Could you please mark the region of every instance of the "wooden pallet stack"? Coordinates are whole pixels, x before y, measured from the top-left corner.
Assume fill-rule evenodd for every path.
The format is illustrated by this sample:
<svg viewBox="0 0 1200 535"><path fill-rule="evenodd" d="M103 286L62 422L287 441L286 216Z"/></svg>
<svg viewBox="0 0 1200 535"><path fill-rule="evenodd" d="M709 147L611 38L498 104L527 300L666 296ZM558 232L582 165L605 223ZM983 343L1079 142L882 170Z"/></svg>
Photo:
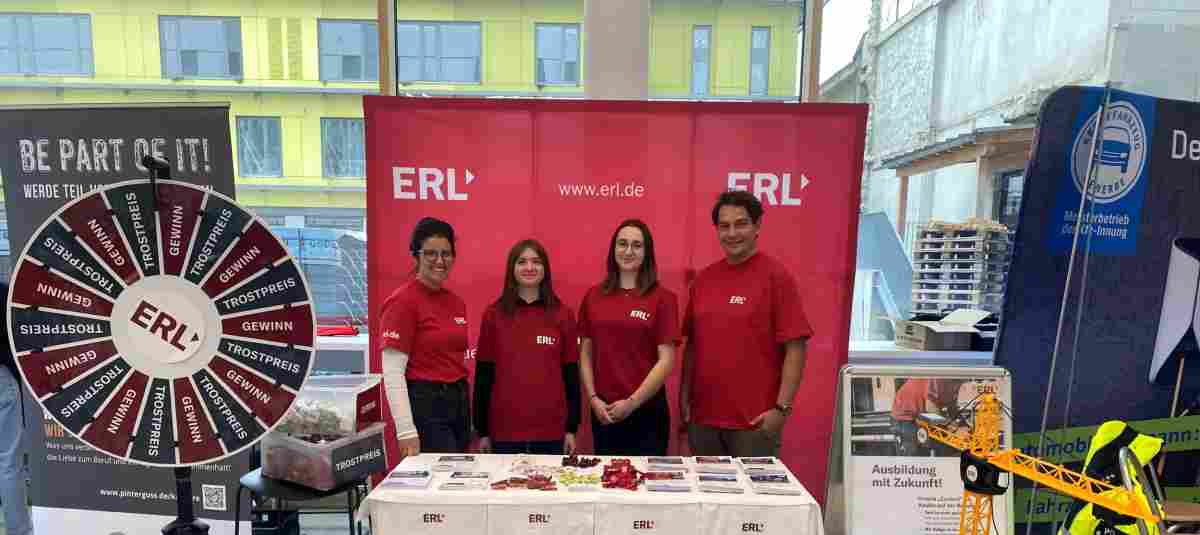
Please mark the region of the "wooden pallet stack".
<svg viewBox="0 0 1200 535"><path fill-rule="evenodd" d="M947 313L960 308L970 308L1000 313L1011 252L1010 234L1005 226L991 221L971 219L964 223L931 222L918 230L919 234L913 245L913 258L914 272L912 295L914 313Z"/></svg>

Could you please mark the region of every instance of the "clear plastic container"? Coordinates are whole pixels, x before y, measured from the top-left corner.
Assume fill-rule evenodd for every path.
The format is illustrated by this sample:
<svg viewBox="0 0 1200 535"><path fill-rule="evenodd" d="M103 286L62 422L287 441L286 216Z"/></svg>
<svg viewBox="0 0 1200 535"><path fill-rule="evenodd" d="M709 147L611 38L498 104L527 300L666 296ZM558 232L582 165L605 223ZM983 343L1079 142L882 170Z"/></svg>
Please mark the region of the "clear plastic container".
<svg viewBox="0 0 1200 535"><path fill-rule="evenodd" d="M334 440L351 435L377 422L382 421L381 374L358 374L354 375L336 375L310 376L290 410L274 431L316 443Z"/></svg>
<svg viewBox="0 0 1200 535"><path fill-rule="evenodd" d="M361 480L372 473L385 471L387 466L383 440L384 423L377 422L366 429L337 439L320 442L312 442L277 432L267 433L261 442L262 474L267 477L287 481L318 490L329 490L347 482Z"/></svg>

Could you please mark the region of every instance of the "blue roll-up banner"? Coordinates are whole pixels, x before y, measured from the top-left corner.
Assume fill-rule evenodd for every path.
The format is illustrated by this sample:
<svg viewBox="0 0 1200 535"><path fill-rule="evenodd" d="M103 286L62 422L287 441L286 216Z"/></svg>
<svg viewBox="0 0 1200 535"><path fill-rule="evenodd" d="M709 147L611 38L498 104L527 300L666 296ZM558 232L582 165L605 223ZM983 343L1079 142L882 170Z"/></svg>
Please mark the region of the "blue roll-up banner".
<svg viewBox="0 0 1200 535"><path fill-rule="evenodd" d="M1014 444L1028 453L1079 468L1097 425L1109 420L1124 420L1141 432L1165 438L1167 455L1164 486L1196 488L1200 463L1200 416L1169 417L1180 363L1184 366L1177 412L1200 413L1200 354L1196 347L1197 289L1200 271L1200 104L1162 99L1113 90L1106 108L1103 88L1065 87L1052 94L1043 105L1026 177L1023 204L995 361L1013 374ZM1046 533L1050 522L1062 522L1070 513L1072 502L1042 490L1032 502L1027 483L1017 477L1016 522L1033 521ZM1056 367L1050 370L1077 223L1081 224ZM1053 373L1045 448L1037 452L1038 434ZM1082 191L1094 158L1089 204L1078 214ZM1191 499L1187 490L1168 489L1168 495ZM1096 137L1100 138L1099 150L1090 155Z"/></svg>

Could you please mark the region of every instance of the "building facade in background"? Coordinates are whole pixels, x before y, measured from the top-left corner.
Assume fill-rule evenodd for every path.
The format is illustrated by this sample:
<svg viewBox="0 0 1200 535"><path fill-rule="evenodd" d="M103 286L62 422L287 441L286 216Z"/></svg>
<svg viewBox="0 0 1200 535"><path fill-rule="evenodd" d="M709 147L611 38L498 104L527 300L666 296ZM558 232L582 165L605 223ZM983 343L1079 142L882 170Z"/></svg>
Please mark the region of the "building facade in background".
<svg viewBox="0 0 1200 535"><path fill-rule="evenodd" d="M892 223L906 252L910 252L919 227L932 221L963 222L973 218L997 221L1015 230L1018 222L1024 176L1038 111L1047 96L1063 85L1101 85L1110 80L1123 89L1172 98L1200 99L1200 68L1186 52L1200 46L1200 6L1165 0L1098 0L1094 2L1045 2L1038 0L871 0L867 28L853 61L823 82L821 92L826 101L867 102L871 107L864 171L862 206L863 214L882 213ZM894 300L908 300L910 295L894 295ZM861 303L868 310L879 304Z"/></svg>
<svg viewBox="0 0 1200 535"><path fill-rule="evenodd" d="M0 93L6 106L103 103L230 102L238 200L275 226L333 230L288 242L310 243L313 261L304 263L315 287L338 288L336 296L318 297L318 314L359 321L365 308L365 285L343 280L357 268L348 265L330 269L335 244L366 238L366 188L362 95L379 94L380 59L377 3L373 0L125 1L116 3L93 0L9 0L0 5ZM397 94L413 96L540 97L582 98L587 81L584 54L587 44L583 0L404 0L396 3ZM797 0L651 0L649 81L651 99L796 100L797 30L803 7ZM346 263L366 261L346 256Z"/></svg>

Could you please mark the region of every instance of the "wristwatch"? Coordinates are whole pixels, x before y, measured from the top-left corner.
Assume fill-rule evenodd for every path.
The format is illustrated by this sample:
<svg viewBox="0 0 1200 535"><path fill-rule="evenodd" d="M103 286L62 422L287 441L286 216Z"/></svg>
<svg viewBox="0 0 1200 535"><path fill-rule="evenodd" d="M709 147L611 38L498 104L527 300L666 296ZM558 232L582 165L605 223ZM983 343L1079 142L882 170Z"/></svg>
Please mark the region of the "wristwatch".
<svg viewBox="0 0 1200 535"><path fill-rule="evenodd" d="M789 405L783 405L776 403L773 408L778 411L785 416L789 416L792 411L792 407Z"/></svg>

